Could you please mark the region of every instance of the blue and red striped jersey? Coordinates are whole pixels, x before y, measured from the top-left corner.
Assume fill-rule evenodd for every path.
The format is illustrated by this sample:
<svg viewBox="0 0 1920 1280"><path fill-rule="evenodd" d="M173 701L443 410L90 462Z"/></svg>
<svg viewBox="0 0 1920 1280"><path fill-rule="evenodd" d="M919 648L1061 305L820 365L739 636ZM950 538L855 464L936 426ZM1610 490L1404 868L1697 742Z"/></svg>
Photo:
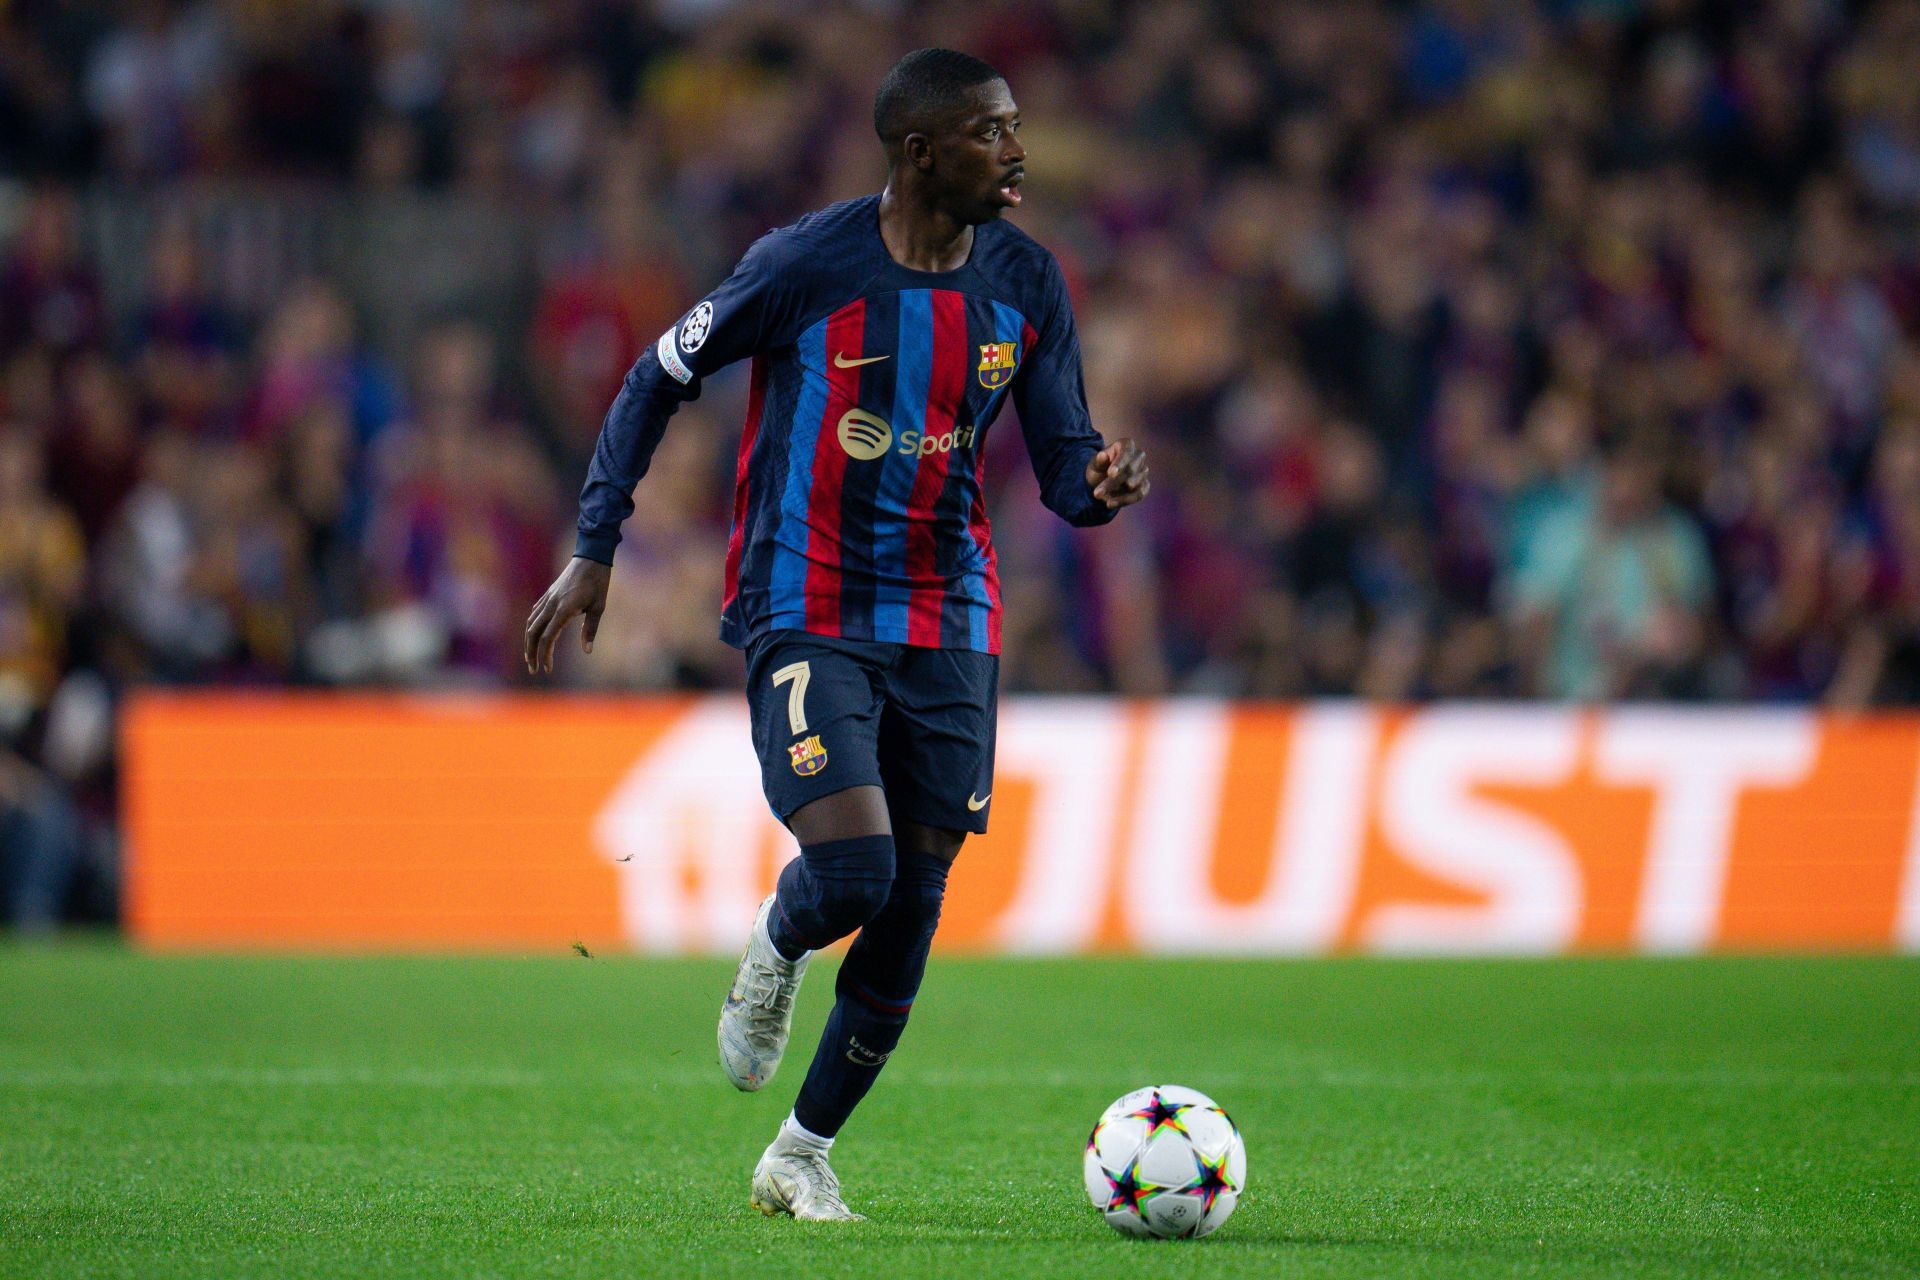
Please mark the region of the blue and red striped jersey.
<svg viewBox="0 0 1920 1280"><path fill-rule="evenodd" d="M635 489L675 408L698 395L703 377L744 357L752 360L749 400L739 451L721 621L721 638L739 647L765 631L794 627L820 635L999 652L1000 591L981 481L985 434L1009 399L1013 400L1046 505L1076 526L1106 523L1114 512L1092 497L1083 472L1103 441L1089 422L1074 320L1061 273L1051 254L1010 223L979 224L967 263L950 273L920 272L896 264L880 238L877 194L828 207L756 241L730 276L639 357L605 418L582 496L576 554L610 563Z"/></svg>

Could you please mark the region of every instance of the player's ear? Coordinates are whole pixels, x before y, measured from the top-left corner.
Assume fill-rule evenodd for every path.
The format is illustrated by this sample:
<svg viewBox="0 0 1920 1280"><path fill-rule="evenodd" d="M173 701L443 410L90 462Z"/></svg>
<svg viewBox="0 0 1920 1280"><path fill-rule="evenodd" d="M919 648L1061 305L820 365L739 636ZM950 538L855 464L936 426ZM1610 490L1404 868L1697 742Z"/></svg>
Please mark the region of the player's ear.
<svg viewBox="0 0 1920 1280"><path fill-rule="evenodd" d="M909 165L923 172L930 170L933 163L933 149L930 135L918 132L908 133L902 143L903 153Z"/></svg>

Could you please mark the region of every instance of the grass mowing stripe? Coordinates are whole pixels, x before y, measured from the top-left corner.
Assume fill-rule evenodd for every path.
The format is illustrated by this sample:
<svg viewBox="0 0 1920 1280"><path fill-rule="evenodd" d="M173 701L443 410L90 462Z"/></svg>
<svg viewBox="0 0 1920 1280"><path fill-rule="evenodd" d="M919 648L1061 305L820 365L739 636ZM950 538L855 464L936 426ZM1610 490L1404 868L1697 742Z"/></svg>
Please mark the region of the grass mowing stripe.
<svg viewBox="0 0 1920 1280"><path fill-rule="evenodd" d="M903 1047L835 1152L850 1197L873 1221L839 1229L763 1220L745 1206L746 1176L804 1073L798 1060L762 1095L734 1094L710 1063L713 1020L728 961L542 958L141 956L110 946L0 947L0 1275L144 1276L805 1275L1268 1276L1910 1276L1920 1271L1920 962L1890 957L1520 961L936 960ZM1110 1235L1078 1191L1079 1148L1098 1110L1125 1088L1161 1079L1189 1083L1219 1097L1247 1133L1252 1185L1235 1220L1198 1246L1134 1244ZM830 962L802 991L799 1036L816 1034L831 995Z"/></svg>
<svg viewBox="0 0 1920 1280"><path fill-rule="evenodd" d="M715 1082L711 1068L609 1069L575 1072L497 1069L441 1070L359 1070L339 1068L246 1069L211 1066L177 1068L133 1066L73 1069L0 1069L0 1088L41 1089L197 1088L212 1085L258 1088L300 1087L321 1088L365 1086L420 1088L547 1088L566 1083L709 1085ZM1920 1087L1920 1071L1878 1072L1776 1069L1759 1070L1539 1071L1530 1077L1534 1082L1564 1087L1637 1088L1652 1086L1733 1088L1763 1086L1843 1087ZM1372 1072L1248 1073L1215 1071L1207 1077L1221 1089L1282 1091L1306 1087L1409 1090L1454 1089L1503 1083L1511 1078L1507 1073L1463 1071L1429 1072L1413 1075ZM962 1070L895 1067L887 1076L893 1083L932 1087L1085 1088L1089 1073L981 1068ZM1104 1073L1114 1080L1138 1078L1109 1072Z"/></svg>

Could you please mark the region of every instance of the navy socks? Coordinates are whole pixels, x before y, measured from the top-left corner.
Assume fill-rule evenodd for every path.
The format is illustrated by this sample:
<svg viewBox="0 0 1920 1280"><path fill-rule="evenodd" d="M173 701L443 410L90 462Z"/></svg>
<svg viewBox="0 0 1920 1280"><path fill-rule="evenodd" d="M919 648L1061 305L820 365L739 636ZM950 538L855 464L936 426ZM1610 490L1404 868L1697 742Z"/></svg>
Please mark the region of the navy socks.
<svg viewBox="0 0 1920 1280"><path fill-rule="evenodd" d="M847 954L836 980L837 1000L793 1110L796 1121L813 1134L832 1138L865 1095L900 1039L925 969L928 952L938 921L950 863L928 854L901 850L884 904L867 922ZM787 877L782 876L783 901Z"/></svg>

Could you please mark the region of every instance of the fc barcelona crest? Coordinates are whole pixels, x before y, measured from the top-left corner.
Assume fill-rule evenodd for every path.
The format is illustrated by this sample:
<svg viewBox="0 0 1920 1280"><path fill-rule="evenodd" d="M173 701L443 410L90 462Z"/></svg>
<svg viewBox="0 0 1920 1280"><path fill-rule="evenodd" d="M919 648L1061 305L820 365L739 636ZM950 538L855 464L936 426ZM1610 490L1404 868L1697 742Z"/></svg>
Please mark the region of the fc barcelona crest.
<svg viewBox="0 0 1920 1280"><path fill-rule="evenodd" d="M801 776L810 776L824 769L828 762L828 754L817 734L788 746L794 772Z"/></svg>
<svg viewBox="0 0 1920 1280"><path fill-rule="evenodd" d="M979 345L981 357L977 372L980 383L988 389L996 389L1008 382L1016 370L1018 344L1014 342L997 342Z"/></svg>

